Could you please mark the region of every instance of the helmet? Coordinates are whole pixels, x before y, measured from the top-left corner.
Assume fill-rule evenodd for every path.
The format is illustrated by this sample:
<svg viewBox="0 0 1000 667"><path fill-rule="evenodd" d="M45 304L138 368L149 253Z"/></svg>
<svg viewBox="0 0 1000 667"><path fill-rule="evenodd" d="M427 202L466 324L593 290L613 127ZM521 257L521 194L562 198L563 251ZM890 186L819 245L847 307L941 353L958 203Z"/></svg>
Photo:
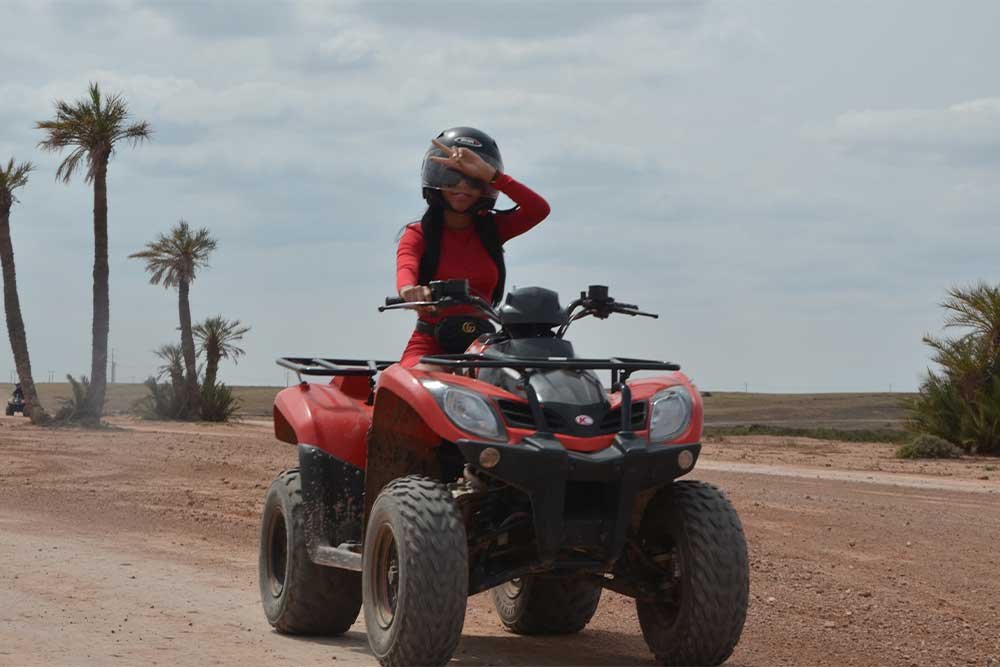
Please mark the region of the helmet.
<svg viewBox="0 0 1000 667"><path fill-rule="evenodd" d="M437 141L449 147L462 147L473 151L485 161L502 172L503 163L500 151L494 139L482 131L469 127L455 127L442 132L436 137ZM456 186L462 180L473 181L461 173L428 158L432 156L444 157L443 151L432 145L425 154L422 165L422 190L424 198L429 204L442 201L439 192L442 188ZM475 208L482 211L492 208L496 202L499 193L487 184L482 184L484 189L480 201Z"/></svg>

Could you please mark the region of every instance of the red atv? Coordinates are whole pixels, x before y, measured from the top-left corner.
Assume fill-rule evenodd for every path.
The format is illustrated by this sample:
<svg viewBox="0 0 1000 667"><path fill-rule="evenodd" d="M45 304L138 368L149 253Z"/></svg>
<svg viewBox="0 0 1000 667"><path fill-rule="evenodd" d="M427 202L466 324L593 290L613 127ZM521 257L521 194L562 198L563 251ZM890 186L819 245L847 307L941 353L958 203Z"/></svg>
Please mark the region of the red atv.
<svg viewBox="0 0 1000 667"><path fill-rule="evenodd" d="M643 637L662 665L706 665L723 663L738 642L746 616L749 580L746 542L738 515L720 489L699 481L674 481L692 470L700 451L703 406L698 392L675 364L626 358L579 359L564 335L571 322L586 316L652 315L610 298L606 287L593 286L564 310L553 291L530 287L510 292L499 311L469 292L465 280L432 283L433 302L405 303L392 297L381 310L427 306L481 313L500 329L480 336L464 354L427 355L422 361L444 369L439 372L410 370L393 362L285 357L277 362L303 376L334 376L329 385L302 382L277 394L273 413L276 438L298 446L299 469L283 472L268 489L263 514L259 566L261 597L268 620L280 633L336 635L349 630L363 607L370 647L382 665L443 665L450 659L461 636L468 596L488 589L505 628L517 634L579 633L592 618L604 588L635 598ZM469 317L458 329L477 334L482 321ZM633 372L654 370L661 376L629 380ZM597 370L610 372L610 391L601 383Z"/></svg>

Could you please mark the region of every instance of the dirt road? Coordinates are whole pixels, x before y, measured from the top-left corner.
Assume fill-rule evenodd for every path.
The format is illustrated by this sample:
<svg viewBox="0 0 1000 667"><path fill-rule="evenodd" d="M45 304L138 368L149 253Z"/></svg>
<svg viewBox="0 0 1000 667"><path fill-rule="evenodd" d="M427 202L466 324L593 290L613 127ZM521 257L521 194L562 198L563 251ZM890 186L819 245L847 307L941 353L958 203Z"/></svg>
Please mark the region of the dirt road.
<svg viewBox="0 0 1000 667"><path fill-rule="evenodd" d="M295 466L295 449L275 442L264 422L214 426L115 421L118 428L99 431L40 430L11 417L0 422L0 665L267 664L373 665L360 620L346 637L330 640L286 638L271 631L260 610L256 585L256 547L259 509L266 487L278 469ZM697 477L722 485L739 509L750 543L752 566L751 604L747 626L730 665L820 664L875 665L985 665L1000 659L1000 556L1000 460L964 460L943 465L896 461L888 445L816 442L804 439L731 437L707 444ZM551 639L514 637L503 632L484 595L471 600L456 665L652 665L629 600L607 592L592 624L580 636Z"/></svg>

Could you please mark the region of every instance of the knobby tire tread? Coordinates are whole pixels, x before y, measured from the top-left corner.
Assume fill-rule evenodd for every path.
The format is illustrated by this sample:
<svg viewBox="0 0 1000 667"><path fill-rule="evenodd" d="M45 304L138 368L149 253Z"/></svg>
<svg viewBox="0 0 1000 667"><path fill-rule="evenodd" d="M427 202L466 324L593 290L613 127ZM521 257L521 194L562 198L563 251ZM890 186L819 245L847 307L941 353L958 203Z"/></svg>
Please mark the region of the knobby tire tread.
<svg viewBox="0 0 1000 667"><path fill-rule="evenodd" d="M737 513L722 491L710 484L696 481L682 481L674 483L660 492L647 509L640 531L643 536L673 524L673 531L681 531L682 569L681 611L670 622L656 602L637 601L637 611L644 638L661 665L719 665L729 657L739 640L746 617L749 591L749 569L745 536Z"/></svg>
<svg viewBox="0 0 1000 667"><path fill-rule="evenodd" d="M390 667L409 665L444 665L450 660L459 641L464 623L468 594L467 539L463 520L447 487L428 477L412 475L392 481L384 487L374 504L369 527L384 513L399 519L399 530L393 529L401 570L400 587L393 625L385 631L370 617L366 600L366 622L373 651L381 664ZM379 648L376 640L388 638L389 633L394 635L385 647ZM373 631L385 633L380 638L373 637ZM366 560L369 554L366 536Z"/></svg>
<svg viewBox="0 0 1000 667"><path fill-rule="evenodd" d="M263 559L269 556L264 554L269 506L265 503L265 516L261 537L261 594L269 621L276 630L285 634L318 635L330 636L343 634L354 624L360 612L362 601L360 573L316 564L310 560L306 543L306 514L302 496L301 479L298 470L290 470L282 473L272 484L279 495L284 495L286 503L286 532L289 545L286 557L289 561L281 599L275 601L276 608L269 611L267 599L271 592L265 588ZM273 620L270 611L277 612Z"/></svg>
<svg viewBox="0 0 1000 667"><path fill-rule="evenodd" d="M593 617L599 603L602 592L600 585L582 578L565 575L535 575L522 578L522 590L514 600L508 597L502 587L492 589L491 594L496 609L505 628L510 632L527 635L570 634L582 631Z"/></svg>

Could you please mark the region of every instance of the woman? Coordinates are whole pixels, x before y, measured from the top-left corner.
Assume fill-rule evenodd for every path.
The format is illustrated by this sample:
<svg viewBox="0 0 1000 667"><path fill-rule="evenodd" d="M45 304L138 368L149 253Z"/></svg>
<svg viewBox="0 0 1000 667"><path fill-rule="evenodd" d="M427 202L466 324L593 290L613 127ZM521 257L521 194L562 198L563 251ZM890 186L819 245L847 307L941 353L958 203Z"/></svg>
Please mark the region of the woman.
<svg viewBox="0 0 1000 667"><path fill-rule="evenodd" d="M457 127L442 132L425 155L422 170L423 196L429 206L421 220L407 226L400 239L397 252L397 288L399 296L410 303L431 300L428 284L433 280L468 279L471 292L497 305L503 295L506 278L502 244L535 226L548 215L550 208L542 197L503 172L503 162L495 141L485 133L469 127ZM420 312L417 327L404 350L401 361L404 367L429 369L419 364L421 356L446 352L437 336L443 314L424 309ZM499 193L503 192L517 205L515 209L499 212L492 211Z"/></svg>

